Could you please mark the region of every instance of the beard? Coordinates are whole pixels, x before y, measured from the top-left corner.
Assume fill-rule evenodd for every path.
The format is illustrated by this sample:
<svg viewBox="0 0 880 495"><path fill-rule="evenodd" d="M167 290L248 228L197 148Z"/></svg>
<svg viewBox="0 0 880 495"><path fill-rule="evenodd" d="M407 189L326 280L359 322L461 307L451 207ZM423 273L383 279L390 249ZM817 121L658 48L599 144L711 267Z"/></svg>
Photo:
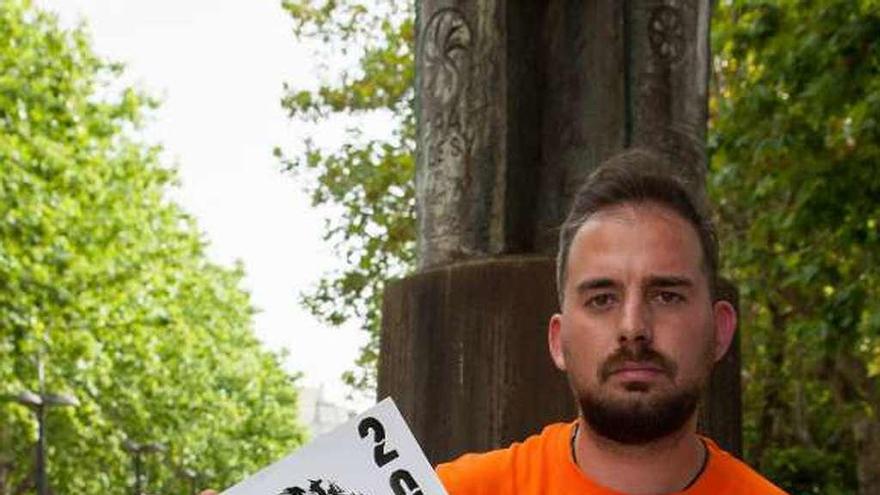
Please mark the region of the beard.
<svg viewBox="0 0 880 495"><path fill-rule="evenodd" d="M695 412L701 394L698 386L655 397L614 398L586 392L579 397L579 405L585 421L596 434L614 442L627 445L644 445L668 436L680 431Z"/></svg>
<svg viewBox="0 0 880 495"><path fill-rule="evenodd" d="M651 391L652 384L636 381L625 383L625 395L587 389L576 392L579 406L586 423L597 434L609 440L626 445L643 445L671 435L681 430L695 413L713 363L710 358L704 378L694 382L681 385L670 390ZM649 363L657 367L673 381L677 374L677 367L674 362L647 346L620 347L600 368L598 374L600 384L607 382L617 369L626 362L636 362Z"/></svg>

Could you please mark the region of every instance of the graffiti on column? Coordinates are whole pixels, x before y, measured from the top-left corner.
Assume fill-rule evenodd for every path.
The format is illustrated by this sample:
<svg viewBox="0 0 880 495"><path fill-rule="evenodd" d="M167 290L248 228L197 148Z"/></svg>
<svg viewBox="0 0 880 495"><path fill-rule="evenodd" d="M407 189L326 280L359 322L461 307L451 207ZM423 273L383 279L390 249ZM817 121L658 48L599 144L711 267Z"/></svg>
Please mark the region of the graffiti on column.
<svg viewBox="0 0 880 495"><path fill-rule="evenodd" d="M472 42L472 32L463 14L457 9L445 8L437 11L429 19L423 32L422 49L422 75L421 88L423 141L425 154L420 187L424 201L422 215L429 226L426 233L441 250L456 249L452 246L443 247L444 241L453 242L460 248L460 244L454 240L462 229L462 220L455 210L461 203L468 180L469 155L473 142L473 134L468 125L464 94L468 83Z"/></svg>

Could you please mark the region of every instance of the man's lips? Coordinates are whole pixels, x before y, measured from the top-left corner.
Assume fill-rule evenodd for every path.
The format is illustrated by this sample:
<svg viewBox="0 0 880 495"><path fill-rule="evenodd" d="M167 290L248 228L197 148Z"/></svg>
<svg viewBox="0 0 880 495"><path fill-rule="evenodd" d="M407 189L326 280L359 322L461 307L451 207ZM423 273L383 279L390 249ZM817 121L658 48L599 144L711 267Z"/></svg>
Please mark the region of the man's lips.
<svg viewBox="0 0 880 495"><path fill-rule="evenodd" d="M645 346L622 346L605 361L600 368L598 375L601 383L614 377L628 381L647 381L656 380L663 376L673 379L677 373L677 366L675 362L655 350Z"/></svg>
<svg viewBox="0 0 880 495"><path fill-rule="evenodd" d="M662 367L649 363L625 363L613 368L610 375L623 379L629 380L648 379L653 379L659 376L668 374Z"/></svg>

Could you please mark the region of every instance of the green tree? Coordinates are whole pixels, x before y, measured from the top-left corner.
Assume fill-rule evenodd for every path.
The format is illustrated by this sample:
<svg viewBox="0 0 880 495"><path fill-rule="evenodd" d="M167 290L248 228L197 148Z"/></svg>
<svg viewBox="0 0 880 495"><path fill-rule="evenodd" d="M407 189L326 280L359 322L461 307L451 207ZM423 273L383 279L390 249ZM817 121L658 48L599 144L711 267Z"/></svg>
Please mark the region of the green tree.
<svg viewBox="0 0 880 495"><path fill-rule="evenodd" d="M880 272L878 266L880 251L880 179L876 172L880 157L880 18L877 1L736 1L719 2L714 23L715 75L710 142L712 152L711 189L719 208L728 268L743 290L744 353L747 457L793 493L855 493L857 465L863 473L861 494L880 491L880 378Z"/></svg>
<svg viewBox="0 0 880 495"><path fill-rule="evenodd" d="M308 142L304 153L293 156L280 156L287 170L309 178L308 188L314 205L329 204L338 207L341 214L327 221L325 237L347 263L341 272L327 274L303 300L312 313L335 327L354 318L371 336L357 361L357 369L346 373L346 381L361 389L374 389L380 325L381 298L386 280L406 274L414 265L415 249L414 154L415 150L413 6L411 2L380 1L364 2L357 1L283 0L282 5L295 21L294 35L300 42L323 41L322 58L331 60L343 67L333 80L313 91L287 86L282 104L292 117L331 126L339 116L362 117L373 113L394 123L393 134L381 139L365 138L358 128L348 128L345 142L337 149L323 149ZM352 67L350 50L359 47ZM331 56L338 51L342 56Z"/></svg>
<svg viewBox="0 0 880 495"><path fill-rule="evenodd" d="M95 57L83 29L62 30L54 18L23 0L0 1L0 398L0 459L9 460L11 469L0 472L0 494L20 493L33 484L33 451L37 426L31 413L8 398L24 389L39 390L37 361L46 365L45 391L76 394L80 407L53 409L48 416L50 485L59 493L129 493L132 480L131 460L122 447L124 440L164 442L169 451L149 458L150 491L183 491L185 484L174 472L185 467L200 472L205 483L224 487L292 449L304 439L296 420L295 378L282 371L280 357L262 349L252 332L252 306L247 293L241 289L242 269L219 267L206 259L204 244L193 220L165 196L176 175L158 160L159 149L137 140L139 124L156 102L131 89L112 90L122 68Z"/></svg>

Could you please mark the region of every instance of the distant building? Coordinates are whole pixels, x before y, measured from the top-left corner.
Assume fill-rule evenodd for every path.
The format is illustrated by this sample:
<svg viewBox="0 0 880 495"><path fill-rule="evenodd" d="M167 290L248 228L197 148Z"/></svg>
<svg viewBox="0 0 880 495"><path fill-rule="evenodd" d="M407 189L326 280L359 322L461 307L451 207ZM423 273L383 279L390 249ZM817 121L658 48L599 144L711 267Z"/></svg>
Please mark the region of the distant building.
<svg viewBox="0 0 880 495"><path fill-rule="evenodd" d="M329 401L325 398L322 387L301 387L299 391L299 417L301 424L306 427L311 438L327 433L355 416L359 411Z"/></svg>

